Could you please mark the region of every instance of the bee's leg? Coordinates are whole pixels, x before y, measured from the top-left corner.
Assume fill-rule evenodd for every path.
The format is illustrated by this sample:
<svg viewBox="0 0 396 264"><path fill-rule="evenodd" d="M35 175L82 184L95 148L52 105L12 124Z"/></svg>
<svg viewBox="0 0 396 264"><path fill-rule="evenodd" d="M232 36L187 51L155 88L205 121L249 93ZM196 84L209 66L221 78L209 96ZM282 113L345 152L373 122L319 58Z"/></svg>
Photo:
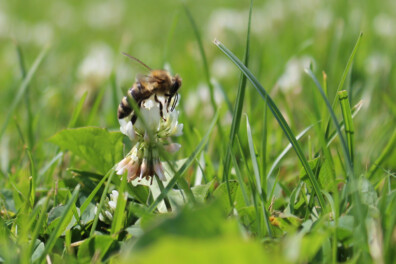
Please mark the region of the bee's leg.
<svg viewBox="0 0 396 264"><path fill-rule="evenodd" d="M176 96L173 102L171 110L172 112L175 108L179 98L179 94L176 94Z"/></svg>
<svg viewBox="0 0 396 264"><path fill-rule="evenodd" d="M157 97L157 95L155 95L154 98L157 103L159 103L160 115L165 122L166 120L163 115L163 107L162 102L159 101Z"/></svg>
<svg viewBox="0 0 396 264"><path fill-rule="evenodd" d="M165 98L166 106L165 106L168 113L169 111L169 107L171 99L172 98L170 94L166 94L165 92L166 100Z"/></svg>

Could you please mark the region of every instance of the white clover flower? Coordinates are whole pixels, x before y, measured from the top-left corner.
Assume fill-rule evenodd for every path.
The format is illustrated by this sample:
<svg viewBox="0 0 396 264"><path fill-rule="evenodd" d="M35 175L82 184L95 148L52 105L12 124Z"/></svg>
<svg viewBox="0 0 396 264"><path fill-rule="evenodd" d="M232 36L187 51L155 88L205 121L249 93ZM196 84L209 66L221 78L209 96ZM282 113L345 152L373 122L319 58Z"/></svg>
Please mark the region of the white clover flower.
<svg viewBox="0 0 396 264"><path fill-rule="evenodd" d="M111 194L110 195L110 200L107 196L105 199L105 203L100 213L99 214L99 220L105 223L110 224L111 224L117 205L118 198L119 194L117 190L113 190ZM98 208L98 204L97 204L94 210L95 214L97 213ZM126 201L127 197L127 193L124 193L124 198Z"/></svg>
<svg viewBox="0 0 396 264"><path fill-rule="evenodd" d="M141 102L140 111L141 116L137 120L133 126L131 120L131 115L123 119L119 120L120 126L120 131L127 136L131 141L136 142L126 157L117 164L115 168L117 175L122 175L126 172L128 181L140 180L144 179L152 181L154 175L157 175L160 180L164 181L166 180L163 167L159 157L159 144L166 151L173 153L179 150L181 145L171 141L170 137L178 136L182 135L183 125L178 123L178 112L171 107L167 107L166 96L159 94L153 94L151 97ZM172 105L173 101L168 104ZM176 100L175 97L171 100Z"/></svg>

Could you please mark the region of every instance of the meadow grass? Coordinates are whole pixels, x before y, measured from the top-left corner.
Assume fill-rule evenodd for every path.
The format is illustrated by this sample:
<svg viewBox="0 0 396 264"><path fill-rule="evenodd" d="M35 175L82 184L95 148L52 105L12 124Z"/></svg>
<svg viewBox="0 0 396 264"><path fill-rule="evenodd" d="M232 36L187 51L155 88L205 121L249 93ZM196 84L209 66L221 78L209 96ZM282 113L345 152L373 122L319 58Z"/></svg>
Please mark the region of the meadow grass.
<svg viewBox="0 0 396 264"><path fill-rule="evenodd" d="M396 52L391 44L396 38L394 5L392 1L331 2L305 1L230 1L223 3L217 1L152 3L75 1L45 5L43 1L22 4L12 2L0 3L0 48L2 55L0 81L2 87L0 129L1 150L0 229L0 263L74 263L101 262L116 263L169 261L182 263L393 263L395 258L396 232L395 154L396 139L395 68L393 64ZM178 121L184 124L183 135L173 140L183 145L176 154L168 154L161 145L157 146L168 180L162 183L156 175L151 185L133 185L116 173L116 165L131 149L132 143L120 132L116 114L119 102L141 70L122 57L121 52L129 52L154 68L165 68L183 77ZM132 104L144 127L149 126L137 106Z"/></svg>

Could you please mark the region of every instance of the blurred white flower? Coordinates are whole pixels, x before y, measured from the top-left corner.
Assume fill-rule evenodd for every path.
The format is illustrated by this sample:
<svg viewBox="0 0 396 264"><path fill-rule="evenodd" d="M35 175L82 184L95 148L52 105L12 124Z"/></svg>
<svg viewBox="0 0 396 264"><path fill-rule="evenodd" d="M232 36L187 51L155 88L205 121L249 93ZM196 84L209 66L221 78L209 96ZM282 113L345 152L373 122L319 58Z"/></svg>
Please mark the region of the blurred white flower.
<svg viewBox="0 0 396 264"><path fill-rule="evenodd" d="M316 13L315 22L314 24L317 29L322 30L328 29L333 21L333 14L330 10L326 9L322 9L317 12Z"/></svg>
<svg viewBox="0 0 396 264"><path fill-rule="evenodd" d="M210 17L208 21L207 28L208 33L212 38L221 38L221 36L225 30L230 30L239 33L245 32L246 28L246 23L247 13L245 12L243 13L238 10L226 9L219 9L214 11Z"/></svg>
<svg viewBox="0 0 396 264"><path fill-rule="evenodd" d="M388 56L385 56L384 54L377 52L376 52L367 57L367 58L365 62L365 70L367 74L374 75L383 74L385 75L389 73L391 66L391 62Z"/></svg>
<svg viewBox="0 0 396 264"><path fill-rule="evenodd" d="M99 1L94 1L85 7L85 17L87 24L93 28L97 28L100 29L117 25L121 20L124 14L125 8L124 10L124 5L122 1L117 1L117 3L110 1L105 1L97 2Z"/></svg>
<svg viewBox="0 0 396 264"><path fill-rule="evenodd" d="M396 23L396 19L393 17L383 13L381 13L374 18L373 23L373 27L375 32L379 35L383 37L392 37L396 35L396 31L395 27Z"/></svg>
<svg viewBox="0 0 396 264"><path fill-rule="evenodd" d="M200 107L199 114L205 117L209 117L213 116L213 108L210 102L210 92L209 88L206 84L200 83L194 92L190 92L186 100L185 108L187 115L192 115L197 112L195 108ZM224 101L224 97L220 89L217 85L214 85L214 96L215 102L218 106Z"/></svg>
<svg viewBox="0 0 396 264"><path fill-rule="evenodd" d="M164 181L166 180L163 167L159 157L159 147L163 147L165 151L172 153L180 149L181 145L176 143L171 142L170 137L182 135L183 124L178 124L178 112L171 107L167 107L166 98L164 95L159 95L153 94L152 96L141 103L140 111L141 117L138 118L133 126L131 120L131 115L119 121L120 123L120 131L131 139L131 141L137 141L126 157L117 164L115 169L118 175L122 175L127 172L127 177L128 181L134 181L135 179L139 182L143 179L152 180L154 175L158 176L160 180ZM176 96L171 100L176 100ZM168 104L172 105L172 101Z"/></svg>
<svg viewBox="0 0 396 264"><path fill-rule="evenodd" d="M78 74L81 79L93 78L96 79L107 79L111 72L113 63L113 58L112 49L107 45L103 43L95 43L91 48L81 63L78 69Z"/></svg>
<svg viewBox="0 0 396 264"><path fill-rule="evenodd" d="M100 221L105 222L103 223L111 224L117 205L118 198L119 194L117 190L113 190L110 195L110 200L107 196L105 199L105 202L100 213L99 212L99 217ZM98 203L94 210L95 214L97 214L98 207ZM127 197L127 193L124 193L124 198L126 201Z"/></svg>
<svg viewBox="0 0 396 264"><path fill-rule="evenodd" d="M282 91L285 92L293 91L296 94L301 91L301 82L302 76L304 72L304 69L309 67L310 63L313 62L312 58L305 56L300 57L294 57L289 60L286 65L284 72L278 80L277 84Z"/></svg>

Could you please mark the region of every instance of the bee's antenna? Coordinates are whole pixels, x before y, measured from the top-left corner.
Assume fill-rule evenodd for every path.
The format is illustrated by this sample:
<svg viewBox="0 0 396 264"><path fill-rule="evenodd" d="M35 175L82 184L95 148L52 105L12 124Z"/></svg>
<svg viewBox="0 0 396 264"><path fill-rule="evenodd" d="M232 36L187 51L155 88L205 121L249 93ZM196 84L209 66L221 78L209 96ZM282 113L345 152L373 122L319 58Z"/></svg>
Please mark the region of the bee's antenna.
<svg viewBox="0 0 396 264"><path fill-rule="evenodd" d="M123 55L131 59L136 61L145 67L149 70L152 71L152 69L144 63L138 59L126 53L122 52Z"/></svg>

